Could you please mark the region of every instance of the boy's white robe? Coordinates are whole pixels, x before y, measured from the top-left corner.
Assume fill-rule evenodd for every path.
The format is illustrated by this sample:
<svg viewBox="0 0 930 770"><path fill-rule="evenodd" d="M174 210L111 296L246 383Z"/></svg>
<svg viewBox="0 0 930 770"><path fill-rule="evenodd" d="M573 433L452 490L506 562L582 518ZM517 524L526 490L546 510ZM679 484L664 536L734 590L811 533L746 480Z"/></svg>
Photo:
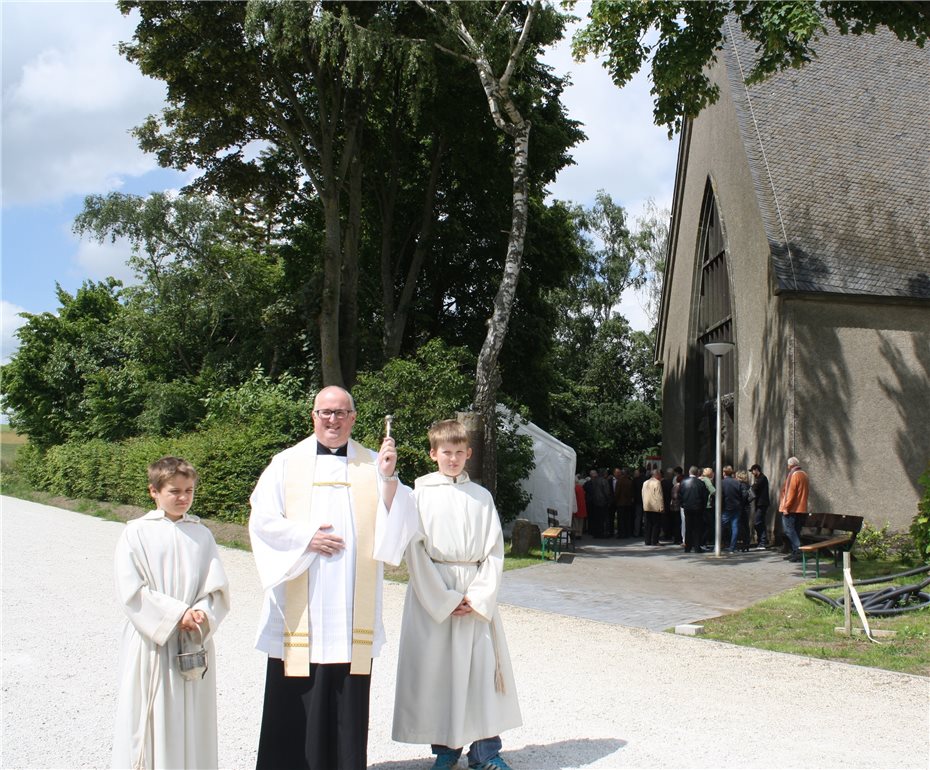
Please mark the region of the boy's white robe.
<svg viewBox="0 0 930 770"><path fill-rule="evenodd" d="M491 493L462 474L456 480L435 472L416 480L415 491L421 528L405 552L409 574L400 643L392 738L400 742L439 744L457 749L481 738L491 738L522 723L509 654L496 601L503 569L503 536ZM450 615L466 595L474 612L463 616ZM498 665L503 682L503 693L494 686Z"/></svg>
<svg viewBox="0 0 930 770"><path fill-rule="evenodd" d="M175 523L159 509L128 523L118 542L115 555L116 592L127 616L119 656L120 681L113 752L113 768L217 768L216 689L215 655L212 635L229 610L228 582L212 533L194 516L186 515ZM205 633L209 667L204 679L189 682L180 675L176 660L179 649L178 624L189 607L206 613Z"/></svg>

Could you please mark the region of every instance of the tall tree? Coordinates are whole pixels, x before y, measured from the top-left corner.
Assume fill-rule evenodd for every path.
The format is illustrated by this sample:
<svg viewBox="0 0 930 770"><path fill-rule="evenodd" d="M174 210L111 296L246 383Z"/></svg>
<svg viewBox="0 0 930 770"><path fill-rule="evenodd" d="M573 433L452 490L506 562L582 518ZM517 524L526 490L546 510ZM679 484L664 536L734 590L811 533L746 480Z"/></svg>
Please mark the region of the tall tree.
<svg viewBox="0 0 930 770"><path fill-rule="evenodd" d="M137 131L142 148L155 152L163 165L185 168L194 164L205 172L197 183L202 189L265 188L280 198L320 207L323 224L320 255L322 284L318 319L322 376L326 383L351 384L356 366L358 303L358 272L362 206L366 113L375 93L383 84L388 63L399 61L392 57L390 29L400 10L392 3L275 2L255 0L243 3L148 2L121 0L119 7L124 14L137 8L141 19L132 41L121 46L121 52L145 74L167 82L169 104L160 117L151 116ZM247 160L248 149L257 146L265 150Z"/></svg>
<svg viewBox="0 0 930 770"><path fill-rule="evenodd" d="M620 296L628 289L641 287L650 280L645 269L655 240L654 221L640 221L630 229L626 211L601 190L590 208L574 206L569 209L576 226L576 247L582 256L579 269L562 285L552 290L552 302L561 309L554 327L556 340L550 368L558 374L552 388L550 421L544 426L576 449L582 464L599 466L637 463L643 449L655 446L660 436L658 392L659 380L652 354L652 335L632 330L620 311Z"/></svg>
<svg viewBox="0 0 930 770"><path fill-rule="evenodd" d="M661 300L663 279L665 270L669 228L671 214L668 209L659 209L653 200L649 198L642 216L637 219L637 229L640 234L640 253L645 283L644 288L645 298L644 309L652 327L657 323Z"/></svg>
<svg viewBox="0 0 930 770"><path fill-rule="evenodd" d="M145 197L112 193L106 196L87 196L83 211L76 217L74 230L98 240L124 238L128 244L127 263L133 268L139 283L124 290L129 321L135 329L139 347L133 357L148 368L151 380L163 382L199 376L204 369L229 370L225 384L237 383L243 374L260 365L273 376L294 360L293 339L296 335L294 312L288 303L281 301L284 274L271 234L260 217L220 199L191 194L177 196L158 193Z"/></svg>
<svg viewBox="0 0 930 770"><path fill-rule="evenodd" d="M31 442L42 448L74 439L98 438L119 439L132 434L132 420L141 410L141 394L124 366L127 355L120 282L111 279L101 283L85 282L73 296L56 286L59 305L58 313L24 314L26 321L16 332L21 345L2 370L2 402L13 427L29 436ZM122 422L116 425L111 417L121 410Z"/></svg>
<svg viewBox="0 0 930 770"><path fill-rule="evenodd" d="M582 248L587 257L587 263L573 277L577 282L567 294L566 298L573 302L573 309L579 313L581 304L597 324L605 322L616 314L620 297L629 289L640 289L646 284L645 253L652 233L642 228L631 230L627 222L628 217L624 208L613 201L610 195L601 189L595 195L595 203L590 208L574 207L579 238L584 242Z"/></svg>

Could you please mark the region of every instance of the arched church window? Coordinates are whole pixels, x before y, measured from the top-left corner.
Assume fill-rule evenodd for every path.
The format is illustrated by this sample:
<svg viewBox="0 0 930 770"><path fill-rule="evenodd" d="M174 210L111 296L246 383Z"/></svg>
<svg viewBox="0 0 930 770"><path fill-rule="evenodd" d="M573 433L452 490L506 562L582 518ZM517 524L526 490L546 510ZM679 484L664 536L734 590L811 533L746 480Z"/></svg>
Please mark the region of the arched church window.
<svg viewBox="0 0 930 770"><path fill-rule="evenodd" d="M715 441L713 434L716 424L716 363L713 356L703 349L706 344L712 342L734 342L728 261L725 236L712 187L708 181L702 207L698 251L700 269L695 342L696 354L703 363L703 375L700 379L700 401L703 406L699 429L702 456ZM723 357L721 363L721 393L723 398L725 449L725 455L732 456L732 427L734 413L735 355L731 353Z"/></svg>

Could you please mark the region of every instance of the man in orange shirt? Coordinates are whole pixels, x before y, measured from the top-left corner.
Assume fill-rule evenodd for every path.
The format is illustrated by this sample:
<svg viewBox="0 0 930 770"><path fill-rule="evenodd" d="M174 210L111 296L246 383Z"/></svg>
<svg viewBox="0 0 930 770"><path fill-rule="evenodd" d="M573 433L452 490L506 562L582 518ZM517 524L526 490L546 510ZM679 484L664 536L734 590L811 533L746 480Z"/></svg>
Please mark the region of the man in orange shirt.
<svg viewBox="0 0 930 770"><path fill-rule="evenodd" d="M800 534L808 509L809 480L806 472L802 470L799 460L795 457L790 457L787 462L788 472L781 491L779 502L779 510L783 517L783 526L784 532L791 545L791 552L785 559L795 562L801 560L800 547L801 547Z"/></svg>

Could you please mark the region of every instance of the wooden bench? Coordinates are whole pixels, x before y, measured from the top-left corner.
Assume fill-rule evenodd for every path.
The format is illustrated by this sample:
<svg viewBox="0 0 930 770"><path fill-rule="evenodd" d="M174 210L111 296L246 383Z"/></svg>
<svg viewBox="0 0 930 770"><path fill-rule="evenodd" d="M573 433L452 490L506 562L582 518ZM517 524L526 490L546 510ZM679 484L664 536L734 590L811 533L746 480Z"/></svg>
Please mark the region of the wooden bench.
<svg viewBox="0 0 930 770"><path fill-rule="evenodd" d="M863 517L828 513L808 513L804 523L801 536L803 544L800 549L802 557L802 574L806 578L807 558L812 553L815 557L815 576L820 578L819 558L822 551L829 551L833 554L835 567L839 567L839 557L842 552L851 550L863 524Z"/></svg>
<svg viewBox="0 0 930 770"><path fill-rule="evenodd" d="M546 559L547 551L553 554L554 561L558 561L563 550L570 550L574 553L574 533L570 528L562 527L559 522L556 509L547 509L547 514L549 527L541 533L541 559Z"/></svg>

